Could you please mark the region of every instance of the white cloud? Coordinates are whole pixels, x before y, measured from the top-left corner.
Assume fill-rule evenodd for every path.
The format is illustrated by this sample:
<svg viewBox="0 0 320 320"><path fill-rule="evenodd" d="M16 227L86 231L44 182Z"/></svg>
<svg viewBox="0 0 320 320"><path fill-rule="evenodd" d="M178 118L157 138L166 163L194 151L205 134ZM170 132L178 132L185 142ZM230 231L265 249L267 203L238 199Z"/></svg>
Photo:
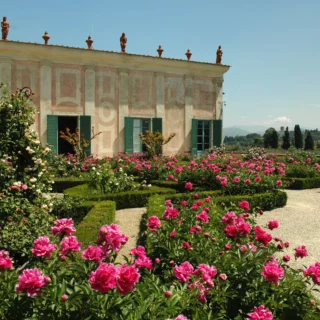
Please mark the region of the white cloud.
<svg viewBox="0 0 320 320"><path fill-rule="evenodd" d="M247 119L249 117L247 116L240 116L241 119Z"/></svg>
<svg viewBox="0 0 320 320"><path fill-rule="evenodd" d="M280 116L282 117L277 117L274 119L267 122L272 123L283 123L287 124L292 122L293 121L289 118L285 116Z"/></svg>

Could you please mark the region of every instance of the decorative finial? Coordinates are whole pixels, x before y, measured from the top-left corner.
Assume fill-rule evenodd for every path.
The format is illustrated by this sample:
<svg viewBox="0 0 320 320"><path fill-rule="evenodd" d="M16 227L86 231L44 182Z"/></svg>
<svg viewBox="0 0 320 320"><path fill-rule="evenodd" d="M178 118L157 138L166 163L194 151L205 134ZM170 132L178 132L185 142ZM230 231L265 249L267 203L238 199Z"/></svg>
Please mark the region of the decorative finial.
<svg viewBox="0 0 320 320"><path fill-rule="evenodd" d="M221 45L220 45L217 50L216 55L216 64L221 64L222 58L223 53L221 49Z"/></svg>
<svg viewBox="0 0 320 320"><path fill-rule="evenodd" d="M45 45L47 45L50 38L50 37L47 31L46 31L42 38L44 39L45 43Z"/></svg>
<svg viewBox="0 0 320 320"><path fill-rule="evenodd" d="M190 50L189 48L185 54L187 57L187 58L189 62L192 55L192 52Z"/></svg>
<svg viewBox="0 0 320 320"><path fill-rule="evenodd" d="M126 33L122 33L122 37L121 35L120 40L121 51L122 53L126 53L126 50L127 38L125 34Z"/></svg>
<svg viewBox="0 0 320 320"><path fill-rule="evenodd" d="M92 39L90 35L89 35L87 40L86 41L88 48L90 51L92 49L92 45L94 41Z"/></svg>
<svg viewBox="0 0 320 320"><path fill-rule="evenodd" d="M10 26L9 22L7 21L7 17L3 17L3 21L1 22L2 34L2 40L7 40Z"/></svg>
<svg viewBox="0 0 320 320"><path fill-rule="evenodd" d="M157 50L159 57L162 57L162 54L164 50L163 50L161 45L160 44Z"/></svg>

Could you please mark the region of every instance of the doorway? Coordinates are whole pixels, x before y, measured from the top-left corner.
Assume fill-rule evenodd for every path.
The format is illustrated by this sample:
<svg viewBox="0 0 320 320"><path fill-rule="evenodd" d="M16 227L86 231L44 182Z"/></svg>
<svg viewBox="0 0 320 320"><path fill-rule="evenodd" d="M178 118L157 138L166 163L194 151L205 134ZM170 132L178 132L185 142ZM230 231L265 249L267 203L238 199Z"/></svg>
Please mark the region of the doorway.
<svg viewBox="0 0 320 320"><path fill-rule="evenodd" d="M71 144L60 137L60 131L61 131L65 132L66 128L70 128L70 133L75 133L78 126L78 117L76 116L58 116L58 153L61 154L66 154L70 153L73 154L75 153Z"/></svg>

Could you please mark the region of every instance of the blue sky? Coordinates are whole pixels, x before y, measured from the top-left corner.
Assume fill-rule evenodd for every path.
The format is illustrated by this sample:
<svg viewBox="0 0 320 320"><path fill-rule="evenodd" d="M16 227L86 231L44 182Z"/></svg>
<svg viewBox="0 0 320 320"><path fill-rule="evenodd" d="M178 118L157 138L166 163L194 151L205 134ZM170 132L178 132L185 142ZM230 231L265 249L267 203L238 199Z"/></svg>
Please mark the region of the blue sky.
<svg viewBox="0 0 320 320"><path fill-rule="evenodd" d="M69 0L61 1L17 0L15 1L2 1L0 9L2 16L7 16L11 25L9 40L43 43L42 36L46 30L51 35L50 44L86 47L85 41L90 33L94 41L94 49L120 51L119 38L122 32L126 33L128 38L127 51L131 53L154 55L159 44L165 49L163 56L185 59L185 51L189 48L193 52L192 60L211 62L215 62L215 53L219 44L224 51L222 63L233 66L225 76L224 91L227 105L224 110L224 126L245 125L260 125L277 128L283 125L293 128L296 123L305 128L320 128L320 37L320 0L270 0L266 1L248 0L163 0L159 1L145 0L124 0L120 1L98 0Z"/></svg>

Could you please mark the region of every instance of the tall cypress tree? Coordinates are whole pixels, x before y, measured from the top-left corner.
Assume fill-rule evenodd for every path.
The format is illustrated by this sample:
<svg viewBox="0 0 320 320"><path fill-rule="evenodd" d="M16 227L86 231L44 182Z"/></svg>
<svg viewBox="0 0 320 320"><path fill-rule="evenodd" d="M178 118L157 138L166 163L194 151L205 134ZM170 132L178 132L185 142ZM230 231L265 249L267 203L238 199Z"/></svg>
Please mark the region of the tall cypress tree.
<svg viewBox="0 0 320 320"><path fill-rule="evenodd" d="M314 141L312 136L309 130L305 139L305 150L313 150L314 148Z"/></svg>
<svg viewBox="0 0 320 320"><path fill-rule="evenodd" d="M286 150L288 150L290 147L290 137L288 127L286 127L286 129L284 133L283 140L282 148Z"/></svg>
<svg viewBox="0 0 320 320"><path fill-rule="evenodd" d="M300 127L299 125L295 125L294 130L295 147L298 149L302 149L303 147L303 137L301 132Z"/></svg>

